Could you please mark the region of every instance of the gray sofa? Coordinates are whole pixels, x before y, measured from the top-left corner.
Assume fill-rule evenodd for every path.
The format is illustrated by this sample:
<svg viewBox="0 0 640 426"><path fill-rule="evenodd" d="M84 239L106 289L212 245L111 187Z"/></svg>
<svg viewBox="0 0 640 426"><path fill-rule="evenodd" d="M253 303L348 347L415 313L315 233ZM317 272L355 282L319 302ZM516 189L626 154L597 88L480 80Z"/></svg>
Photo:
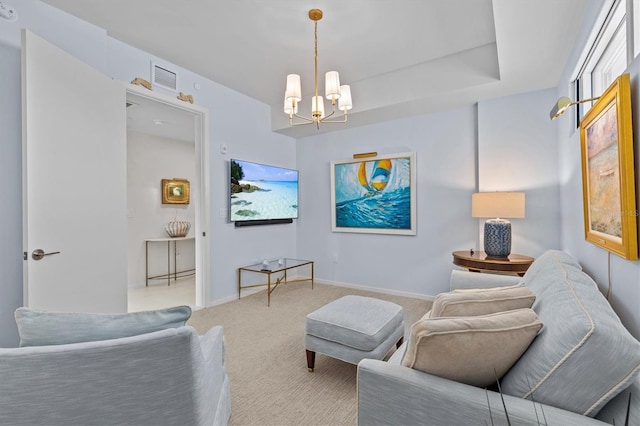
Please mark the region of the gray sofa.
<svg viewBox="0 0 640 426"><path fill-rule="evenodd" d="M214 327L201 337L191 326L183 326L128 337L79 343L0 349L0 425L226 425L231 411L229 382L224 363L224 344L222 327Z"/></svg>
<svg viewBox="0 0 640 426"><path fill-rule="evenodd" d="M484 288L520 284L527 285L537 297L532 307L543 324L543 328L530 346L500 381L510 425L596 425L609 424L624 425L628 402L631 397L630 424L640 424L640 343L629 334L595 284L581 269L578 263L562 251L548 251L536 260L523 278L458 271L452 271L451 288ZM402 361L408 341L386 362L367 359L358 364L358 425L431 425L508 424L499 393L460 383L403 366ZM533 390L534 404L528 395Z"/></svg>

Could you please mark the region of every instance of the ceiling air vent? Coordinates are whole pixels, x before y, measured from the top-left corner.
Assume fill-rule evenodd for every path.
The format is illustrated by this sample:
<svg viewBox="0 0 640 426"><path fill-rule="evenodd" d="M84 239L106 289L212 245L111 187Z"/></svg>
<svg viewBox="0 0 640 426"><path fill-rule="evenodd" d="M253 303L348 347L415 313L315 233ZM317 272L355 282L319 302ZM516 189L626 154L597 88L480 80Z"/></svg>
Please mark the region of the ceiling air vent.
<svg viewBox="0 0 640 426"><path fill-rule="evenodd" d="M152 62L151 79L152 85L156 85L161 87L172 91L177 92L177 81L178 77L176 72L170 70L165 67L159 65Z"/></svg>

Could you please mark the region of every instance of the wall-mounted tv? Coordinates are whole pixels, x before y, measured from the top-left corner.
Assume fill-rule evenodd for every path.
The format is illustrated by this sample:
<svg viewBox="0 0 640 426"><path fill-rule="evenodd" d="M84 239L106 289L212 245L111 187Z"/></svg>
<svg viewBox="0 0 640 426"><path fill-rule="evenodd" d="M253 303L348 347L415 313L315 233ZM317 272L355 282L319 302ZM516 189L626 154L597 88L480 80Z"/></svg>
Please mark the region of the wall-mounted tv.
<svg viewBox="0 0 640 426"><path fill-rule="evenodd" d="M284 223L292 223L293 219L298 218L298 170L278 167L235 159L230 159L230 185L229 218L237 226L241 226Z"/></svg>

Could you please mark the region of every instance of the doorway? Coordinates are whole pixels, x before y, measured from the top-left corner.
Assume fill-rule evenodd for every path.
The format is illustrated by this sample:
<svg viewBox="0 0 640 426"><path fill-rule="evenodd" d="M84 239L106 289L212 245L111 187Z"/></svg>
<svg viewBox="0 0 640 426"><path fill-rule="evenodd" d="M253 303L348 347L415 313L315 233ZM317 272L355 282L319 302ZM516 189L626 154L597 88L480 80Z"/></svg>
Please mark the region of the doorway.
<svg viewBox="0 0 640 426"><path fill-rule="evenodd" d="M209 215L208 179L209 171L208 140L208 111L204 108L183 102L166 95L131 85L127 90L128 200L127 212L129 231L128 257L129 311L162 308L185 304L197 309L206 306L209 277L209 252L207 219ZM176 179L188 179L190 186L189 204L161 204L161 179ZM173 220L190 222L191 226L186 239L171 239L165 231L165 226ZM165 278L147 279L159 275L158 270L167 275L167 269L172 272L180 270L184 273Z"/></svg>

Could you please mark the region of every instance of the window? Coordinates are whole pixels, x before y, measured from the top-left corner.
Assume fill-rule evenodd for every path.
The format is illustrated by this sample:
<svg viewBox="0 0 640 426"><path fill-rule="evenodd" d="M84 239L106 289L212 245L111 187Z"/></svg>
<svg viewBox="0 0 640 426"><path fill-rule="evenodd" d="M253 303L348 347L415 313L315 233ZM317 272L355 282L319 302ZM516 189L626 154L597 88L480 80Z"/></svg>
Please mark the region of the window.
<svg viewBox="0 0 640 426"><path fill-rule="evenodd" d="M640 35L640 4L640 0L616 0L610 3L609 8L603 6L603 13L599 22L602 22L601 26L596 26L596 31L591 35L592 42L588 45L586 54L577 74L574 84L576 101L599 97L617 77L624 72L640 47L640 42L636 41ZM577 104L576 127L578 127L581 119L595 101Z"/></svg>
<svg viewBox="0 0 640 426"><path fill-rule="evenodd" d="M640 0L633 0L631 6L631 11L630 15L633 16L632 23L631 21L633 36L633 56L634 58L640 54Z"/></svg>

